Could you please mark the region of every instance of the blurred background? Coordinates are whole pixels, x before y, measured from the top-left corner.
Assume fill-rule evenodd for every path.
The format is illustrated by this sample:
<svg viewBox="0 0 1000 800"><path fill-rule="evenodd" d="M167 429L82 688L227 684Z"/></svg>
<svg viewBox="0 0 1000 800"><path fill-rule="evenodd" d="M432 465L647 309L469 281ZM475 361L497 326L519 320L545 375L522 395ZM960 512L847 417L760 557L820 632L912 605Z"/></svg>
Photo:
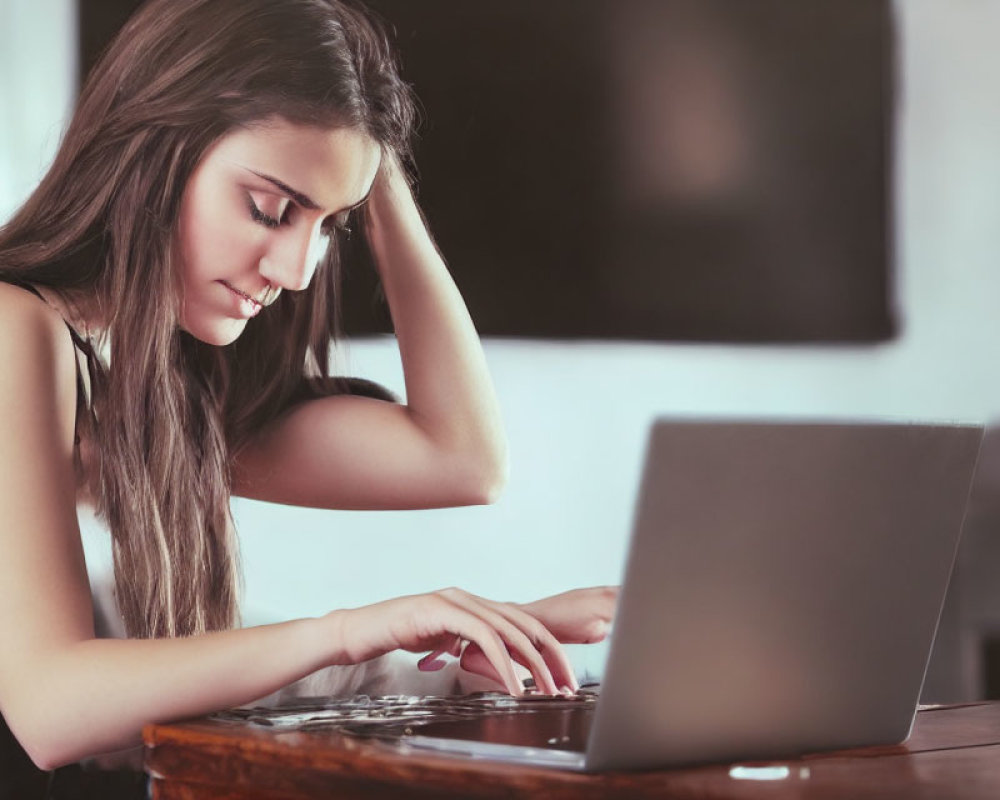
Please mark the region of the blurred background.
<svg viewBox="0 0 1000 800"><path fill-rule="evenodd" d="M243 545L247 622L278 620L453 585L500 599L525 600L577 586L618 582L623 564L647 428L656 415L847 418L991 422L1000 408L1000 373L994 353L1000 338L1000 273L992 266L1000 241L1000 106L992 96L1000 71L993 35L1000 21L998 0L814 0L684 0L461 2L457 0L371 0L397 30L405 74L423 100L425 123L417 148L422 204L478 323L503 408L511 447L511 483L496 506L421 512L325 512L234 500ZM5 0L0 15L0 221L23 201L52 158L86 67L137 3L85 0ZM940 702L1000 694L1000 451L1000 442L989 436L923 699ZM367 268L353 268L347 291L349 341L337 356L339 369L404 390L398 356ZM110 556L100 527L83 518L88 558L95 576L107 571ZM572 653L581 673L600 674L604 648L583 646Z"/></svg>

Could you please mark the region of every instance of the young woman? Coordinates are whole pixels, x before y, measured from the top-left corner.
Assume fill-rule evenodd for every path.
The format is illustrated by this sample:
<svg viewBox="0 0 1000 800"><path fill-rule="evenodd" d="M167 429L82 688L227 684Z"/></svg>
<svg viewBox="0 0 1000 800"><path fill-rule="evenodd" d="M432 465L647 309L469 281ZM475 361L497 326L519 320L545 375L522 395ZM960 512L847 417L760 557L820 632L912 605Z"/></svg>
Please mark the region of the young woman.
<svg viewBox="0 0 1000 800"><path fill-rule="evenodd" d="M145 722L192 716L254 700L324 666L359 663L395 649L429 653L420 664L433 670L446 652L513 693L522 691L513 662L527 667L541 691L574 689L574 676L559 641L596 641L613 613L613 590L582 590L524 606L488 601L454 588L265 627L238 628L236 547L229 507L230 494L321 508L416 508L490 502L505 480L505 446L497 406L474 327L422 220L405 175L414 108L383 35L358 6L333 0L151 0L126 26L90 76L54 164L32 197L0 233L0 579L0 712L20 746L43 770L135 744ZM367 236L393 318L405 374L406 404L398 404L375 385L330 376L328 362L337 319L338 239ZM130 639L97 639L76 514L76 501L90 499L107 523L113 540L117 602Z"/></svg>

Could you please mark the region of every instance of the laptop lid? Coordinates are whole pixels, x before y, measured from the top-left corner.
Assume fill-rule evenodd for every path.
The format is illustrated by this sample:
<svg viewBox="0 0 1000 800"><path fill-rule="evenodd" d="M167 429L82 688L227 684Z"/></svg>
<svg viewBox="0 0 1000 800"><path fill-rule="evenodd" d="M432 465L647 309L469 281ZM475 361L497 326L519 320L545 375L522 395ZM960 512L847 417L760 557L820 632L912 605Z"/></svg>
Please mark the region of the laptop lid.
<svg viewBox="0 0 1000 800"><path fill-rule="evenodd" d="M541 706L536 714L426 725L406 740L415 746L467 756L570 769L599 770L672 767L705 762L781 758L821 750L900 742L909 734L955 554L983 429L971 426L903 424L660 420L650 430L629 554L597 710Z"/></svg>
<svg viewBox="0 0 1000 800"><path fill-rule="evenodd" d="M670 766L753 758L774 758L821 750L899 742L909 734L954 558L982 433L981 427L919 424L660 420L651 429L634 528L603 684L584 764L590 770Z"/></svg>

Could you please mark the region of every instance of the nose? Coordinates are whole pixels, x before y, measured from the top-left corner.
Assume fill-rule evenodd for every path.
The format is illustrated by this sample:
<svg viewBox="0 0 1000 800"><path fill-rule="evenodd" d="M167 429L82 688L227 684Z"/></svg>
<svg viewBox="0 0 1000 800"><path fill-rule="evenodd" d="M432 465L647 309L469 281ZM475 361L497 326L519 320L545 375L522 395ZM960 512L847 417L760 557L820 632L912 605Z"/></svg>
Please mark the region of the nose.
<svg viewBox="0 0 1000 800"><path fill-rule="evenodd" d="M329 245L329 235L323 230L322 218L310 227L303 226L296 230L289 230L274 236L264 258L260 260L259 273L272 285L291 291L303 290L308 286L314 273Z"/></svg>

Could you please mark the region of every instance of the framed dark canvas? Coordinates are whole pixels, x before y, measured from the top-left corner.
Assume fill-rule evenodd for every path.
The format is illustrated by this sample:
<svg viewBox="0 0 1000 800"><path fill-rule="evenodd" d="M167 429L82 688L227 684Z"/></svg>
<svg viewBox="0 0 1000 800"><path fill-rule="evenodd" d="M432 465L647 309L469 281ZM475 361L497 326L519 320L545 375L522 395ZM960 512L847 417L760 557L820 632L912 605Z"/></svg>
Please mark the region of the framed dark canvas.
<svg viewBox="0 0 1000 800"><path fill-rule="evenodd" d="M481 333L495 336L767 343L884 341L894 336L892 165L896 43L890 0L367 0L395 34L405 76L420 98L423 121L415 147L420 203ZM343 307L346 332L360 334L392 330L363 242L356 236L346 263ZM116 0L80 4L84 63L138 2Z"/></svg>

